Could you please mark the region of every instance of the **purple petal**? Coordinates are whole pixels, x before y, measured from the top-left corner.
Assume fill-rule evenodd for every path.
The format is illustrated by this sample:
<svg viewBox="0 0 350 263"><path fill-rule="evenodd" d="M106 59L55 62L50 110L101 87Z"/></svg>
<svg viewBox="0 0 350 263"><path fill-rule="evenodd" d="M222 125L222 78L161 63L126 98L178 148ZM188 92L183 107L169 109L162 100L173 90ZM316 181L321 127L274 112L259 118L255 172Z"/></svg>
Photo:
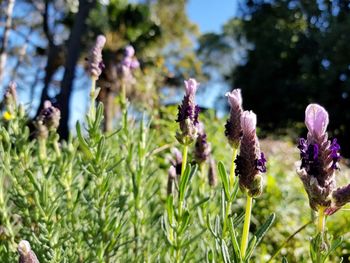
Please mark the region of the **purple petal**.
<svg viewBox="0 0 350 263"><path fill-rule="evenodd" d="M241 120L241 124L243 132L244 133L250 133L256 129L256 125L257 121L256 114L252 111L245 111L242 113Z"/></svg>
<svg viewBox="0 0 350 263"><path fill-rule="evenodd" d="M311 104L306 108L305 115L305 123L310 133L319 137L323 135L326 131L327 127L329 123L329 119L327 111L321 106L317 104Z"/></svg>
<svg viewBox="0 0 350 263"><path fill-rule="evenodd" d="M239 89L234 89L233 91L229 92L226 93L225 96L228 97L228 101L231 107L241 106L242 105L242 101L241 90Z"/></svg>
<svg viewBox="0 0 350 263"><path fill-rule="evenodd" d="M190 79L186 81L185 82L184 80L185 84L186 95L190 95L194 96L198 88L199 84L196 80L191 78L192 79Z"/></svg>

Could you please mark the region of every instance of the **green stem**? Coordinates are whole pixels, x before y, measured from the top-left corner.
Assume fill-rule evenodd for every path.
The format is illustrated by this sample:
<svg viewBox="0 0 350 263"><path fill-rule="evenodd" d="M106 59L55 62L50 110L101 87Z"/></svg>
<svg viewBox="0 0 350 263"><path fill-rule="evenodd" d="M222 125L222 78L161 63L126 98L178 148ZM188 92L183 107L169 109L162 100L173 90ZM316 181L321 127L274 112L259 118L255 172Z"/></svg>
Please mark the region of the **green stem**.
<svg viewBox="0 0 350 263"><path fill-rule="evenodd" d="M187 163L188 147L189 146L185 145L183 151L182 163L181 172L181 177L182 177L186 168Z"/></svg>
<svg viewBox="0 0 350 263"><path fill-rule="evenodd" d="M242 236L241 245L241 255L242 259L244 259L248 243L249 230L250 224L251 212L252 206L252 202L253 198L247 194L247 199L246 206L244 223Z"/></svg>
<svg viewBox="0 0 350 263"><path fill-rule="evenodd" d="M279 247L273 255L267 262L267 263L272 261L280 252L285 245L300 232L304 229L310 224L313 222L311 221L308 222L299 228L284 241Z"/></svg>
<svg viewBox="0 0 350 263"><path fill-rule="evenodd" d="M232 192L235 180L235 162L234 162L236 158L238 149L237 148L233 148L232 158L231 163L229 181L230 179L230 192ZM232 201L234 200L226 200L225 218L224 219L223 226L222 237L224 237L226 232L228 221L229 214L231 209Z"/></svg>
<svg viewBox="0 0 350 263"><path fill-rule="evenodd" d="M318 224L317 226L318 232L322 234L324 232L325 226L325 219L326 219L325 215L324 211L325 213L325 207L321 206L318 211Z"/></svg>
<svg viewBox="0 0 350 263"><path fill-rule="evenodd" d="M180 180L182 180L186 167L187 163L188 147L186 144L183 149L182 164L181 171L181 175ZM176 237L176 262L181 262L181 250L179 246L181 241L180 236L177 232ZM178 210L178 217L180 221L182 218L182 214L183 200L180 199L180 194L179 192Z"/></svg>
<svg viewBox="0 0 350 263"><path fill-rule="evenodd" d="M90 117L94 117L95 113L95 100L96 84L96 80L93 76L91 79L90 100L90 107L89 112Z"/></svg>

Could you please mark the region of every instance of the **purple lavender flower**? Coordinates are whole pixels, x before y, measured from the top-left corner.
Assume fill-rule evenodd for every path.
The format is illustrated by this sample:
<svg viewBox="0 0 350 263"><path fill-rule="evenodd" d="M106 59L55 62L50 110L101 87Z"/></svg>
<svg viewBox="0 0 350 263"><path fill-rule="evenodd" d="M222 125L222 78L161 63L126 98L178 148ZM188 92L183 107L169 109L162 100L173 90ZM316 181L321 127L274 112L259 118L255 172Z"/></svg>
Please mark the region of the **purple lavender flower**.
<svg viewBox="0 0 350 263"><path fill-rule="evenodd" d="M242 133L241 122L240 118L243 111L242 106L242 100L241 91L240 89L236 89L232 91L227 93L226 94L226 95L231 108L230 111L230 116L226 123L225 128L225 135L227 138L229 142L234 148L238 148Z"/></svg>
<svg viewBox="0 0 350 263"><path fill-rule="evenodd" d="M334 175L335 169L338 169L338 162L340 158L339 152L340 148L335 138L331 144L326 131L329 121L328 113L324 108L316 104L311 104L306 108L305 115L305 123L308 129L307 140L300 138L298 148L300 151L301 164L298 173L303 183L309 198L310 205L313 210L317 211L319 207L330 207L332 203L331 196L336 187L336 183Z"/></svg>
<svg viewBox="0 0 350 263"><path fill-rule="evenodd" d="M176 122L178 122L180 127L180 131L176 133L176 137L178 141L182 144L187 145L191 144L197 137L198 130L198 126L199 122L198 123L199 107L195 103L195 94L197 90L199 83L194 79L190 79L187 81L185 81L185 95L182 101L182 104L178 106L178 116Z"/></svg>
<svg viewBox="0 0 350 263"><path fill-rule="evenodd" d="M90 74L92 78L98 79L101 74L103 69L104 69L104 66L102 58L102 50L106 42L106 40L105 36L101 35L99 35L96 40L95 44L91 50L88 57L88 69Z"/></svg>
<svg viewBox="0 0 350 263"><path fill-rule="evenodd" d="M36 125L38 137L43 138L47 138L48 136L49 131L54 131L58 128L61 115L60 110L52 105L50 101L45 101L44 103L44 107L41 111L36 121Z"/></svg>
<svg viewBox="0 0 350 263"><path fill-rule="evenodd" d="M241 189L247 192L249 196L253 197L257 197L262 193L263 183L263 179L261 173L266 172L266 160L264 154L260 151L260 147L258 139L256 133L256 115L251 111L244 111L241 116L241 122L243 134L241 140L240 153L235 160L236 166L235 174L239 177L239 184Z"/></svg>
<svg viewBox="0 0 350 263"><path fill-rule="evenodd" d="M19 262L20 263L39 263L39 262L36 255L35 254L32 250L29 242L25 240L23 240L18 244Z"/></svg>
<svg viewBox="0 0 350 263"><path fill-rule="evenodd" d="M194 156L195 160L197 164L201 164L205 162L209 157L211 149L210 145L207 141L207 136L204 130L204 125L201 123L199 123L198 128L198 135L195 143Z"/></svg>

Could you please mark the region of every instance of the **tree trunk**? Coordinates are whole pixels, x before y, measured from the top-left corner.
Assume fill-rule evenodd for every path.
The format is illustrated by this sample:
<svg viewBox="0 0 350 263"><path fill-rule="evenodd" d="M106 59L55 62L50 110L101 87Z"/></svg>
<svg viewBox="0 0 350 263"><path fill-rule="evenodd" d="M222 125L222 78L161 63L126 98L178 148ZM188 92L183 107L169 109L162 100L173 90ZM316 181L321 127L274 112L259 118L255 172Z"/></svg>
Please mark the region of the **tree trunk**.
<svg viewBox="0 0 350 263"><path fill-rule="evenodd" d="M12 24L12 17L13 9L15 2L15 0L8 0L8 3L7 8L5 12L6 22L3 34L2 43L0 49L0 84L1 84L3 77L5 65L6 63L7 55L6 51L8 42L9 35Z"/></svg>
<svg viewBox="0 0 350 263"><path fill-rule="evenodd" d="M86 21L88 17L90 11L94 6L97 0L79 0L79 9L75 19L73 27L69 37L68 43L67 56L65 64L65 70L63 78L61 85L61 90L57 97L57 104L61 112L61 119L58 131L60 138L65 140L68 139L69 133L69 129L68 125L70 114L69 110L71 110L69 106L75 72L75 69L80 55L81 43L81 37L84 33L86 29Z"/></svg>

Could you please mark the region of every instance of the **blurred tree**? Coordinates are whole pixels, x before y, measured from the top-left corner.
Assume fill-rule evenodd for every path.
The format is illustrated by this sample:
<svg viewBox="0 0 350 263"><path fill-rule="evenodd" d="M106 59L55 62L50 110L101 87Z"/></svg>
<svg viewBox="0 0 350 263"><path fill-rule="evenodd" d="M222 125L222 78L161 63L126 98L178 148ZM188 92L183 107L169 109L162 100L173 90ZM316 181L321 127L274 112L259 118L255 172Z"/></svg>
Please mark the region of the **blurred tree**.
<svg viewBox="0 0 350 263"><path fill-rule="evenodd" d="M186 0L175 1L163 0L141 1L137 3L130 3L126 0L98 1L96 5L76 0L41 1L33 0L17 0L14 10L14 19L12 35L13 39L19 36L21 38L9 42L8 53L15 66L6 68L7 72L14 71L11 77L7 76L6 81L12 78L20 83L19 87L26 87L31 86L31 98L36 94L41 94L36 116L39 112L45 100L52 99L62 111L62 125L59 130L62 138L66 138L68 133L68 120L70 116L69 102L72 91L72 84L75 78L75 69L84 65L84 57L98 34L104 34L108 37L104 57L107 66L100 83L112 86L116 84L113 69L120 61L123 48L128 44L132 44L141 63L141 69L137 76L138 86L134 89L129 91L130 98L153 106L159 102L158 88L163 86L168 81L196 75L201 69L200 64L193 51L192 45L198 28L188 20L185 10ZM86 21L86 31L82 30ZM80 14L84 8L84 17ZM76 30L77 23L81 29ZM25 44L26 48L21 47Z"/></svg>
<svg viewBox="0 0 350 263"><path fill-rule="evenodd" d="M303 121L305 106L312 101L324 105L329 112L331 120L330 127L333 131L331 135L337 137L341 142L345 154L350 154L349 138L346 134L350 134L350 112L349 108L350 76L350 45L349 47L350 36L347 31L350 26L349 1L342 0L336 1L277 0L271 1L252 0L240 2L240 15L226 24L224 31L217 39L221 41L226 38L234 39L238 43L249 43L239 65L231 69L228 79L234 87L240 87L243 92L245 108L254 110L258 113L260 126L267 131L274 131L284 128L293 128L292 123ZM224 52L228 56L232 56L232 49ZM207 45L209 41L205 41L202 45Z"/></svg>

